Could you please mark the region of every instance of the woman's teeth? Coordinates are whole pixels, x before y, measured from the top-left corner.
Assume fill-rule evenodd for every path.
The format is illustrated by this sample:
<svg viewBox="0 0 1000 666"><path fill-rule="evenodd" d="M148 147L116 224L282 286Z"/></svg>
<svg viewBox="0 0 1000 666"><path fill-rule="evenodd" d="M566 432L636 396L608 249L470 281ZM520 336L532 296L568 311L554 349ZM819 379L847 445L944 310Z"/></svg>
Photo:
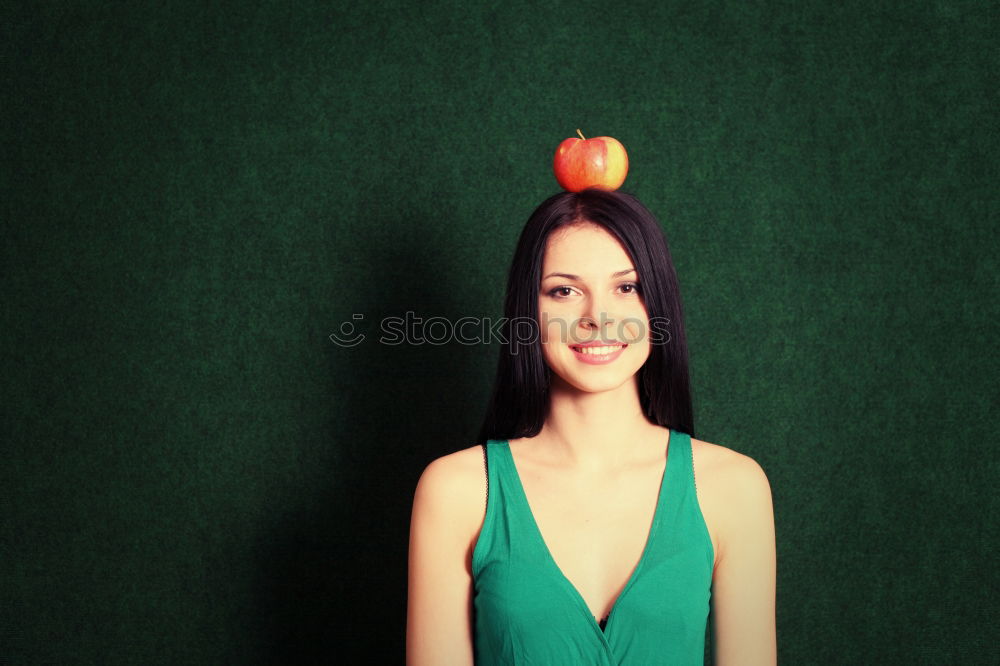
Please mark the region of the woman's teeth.
<svg viewBox="0 0 1000 666"><path fill-rule="evenodd" d="M574 350L581 353L593 355L606 355L612 353L620 349L625 345L618 345L616 346L606 346L598 347L594 346L586 347L573 347Z"/></svg>

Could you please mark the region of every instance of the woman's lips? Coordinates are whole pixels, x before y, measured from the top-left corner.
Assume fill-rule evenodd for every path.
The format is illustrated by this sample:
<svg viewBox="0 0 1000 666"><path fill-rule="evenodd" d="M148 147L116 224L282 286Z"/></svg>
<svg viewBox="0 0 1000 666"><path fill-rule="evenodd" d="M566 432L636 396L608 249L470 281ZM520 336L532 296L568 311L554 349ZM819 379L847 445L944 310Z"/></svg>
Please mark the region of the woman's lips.
<svg viewBox="0 0 1000 666"><path fill-rule="evenodd" d="M609 363L618 358L627 345L622 343L607 344L601 343L586 343L582 344L569 345L577 359L585 363L592 364L604 364Z"/></svg>

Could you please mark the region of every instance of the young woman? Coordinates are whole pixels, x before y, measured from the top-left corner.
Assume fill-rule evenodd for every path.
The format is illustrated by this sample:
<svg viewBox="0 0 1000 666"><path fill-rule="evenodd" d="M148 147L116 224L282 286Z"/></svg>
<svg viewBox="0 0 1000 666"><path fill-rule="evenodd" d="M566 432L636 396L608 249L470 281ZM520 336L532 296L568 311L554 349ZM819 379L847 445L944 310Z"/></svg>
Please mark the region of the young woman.
<svg viewBox="0 0 1000 666"><path fill-rule="evenodd" d="M654 216L636 199L627 193L587 190L550 197L531 216L520 237L508 278L503 346L493 394L478 444L431 461L416 486L411 520L406 648L408 664L702 664L707 620L711 609L715 663L720 666L776 664L774 530L770 486L755 460L724 447L695 439L680 294L666 241Z"/></svg>

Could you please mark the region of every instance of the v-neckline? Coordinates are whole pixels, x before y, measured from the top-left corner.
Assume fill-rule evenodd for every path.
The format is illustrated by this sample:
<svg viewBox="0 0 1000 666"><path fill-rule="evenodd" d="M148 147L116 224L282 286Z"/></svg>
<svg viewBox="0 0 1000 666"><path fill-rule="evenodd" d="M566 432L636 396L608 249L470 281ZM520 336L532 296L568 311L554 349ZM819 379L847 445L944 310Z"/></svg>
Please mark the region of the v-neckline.
<svg viewBox="0 0 1000 666"><path fill-rule="evenodd" d="M665 500L667 479L671 464L674 435L673 430L669 430L668 434L665 460L654 512L643 550L629 577L614 601L607 615L607 621L604 628L600 627L598 619L592 613L589 606L576 586L565 574L555 559L543 536L526 495L510 446L509 440L505 440L507 456L513 470L513 477L538 542L552 568L563 583L585 611L593 626L606 643L620 602L638 578L655 537L661 512L661 507Z"/></svg>

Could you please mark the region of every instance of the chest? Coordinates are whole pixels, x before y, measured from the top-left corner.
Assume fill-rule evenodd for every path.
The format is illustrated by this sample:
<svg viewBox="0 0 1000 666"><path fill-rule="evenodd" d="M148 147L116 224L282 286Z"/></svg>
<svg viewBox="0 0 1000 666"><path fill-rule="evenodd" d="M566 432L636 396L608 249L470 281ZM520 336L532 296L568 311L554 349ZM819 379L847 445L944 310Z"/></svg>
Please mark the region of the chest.
<svg viewBox="0 0 1000 666"><path fill-rule="evenodd" d="M620 664L701 663L712 582L712 545L696 501L684 440L679 438L666 465L656 459L634 473L591 479L563 475L554 470L523 463L519 468L502 440L491 449L487 511L471 557L477 664L560 663ZM600 627L597 620L610 613L606 626Z"/></svg>
<svg viewBox="0 0 1000 666"><path fill-rule="evenodd" d="M554 476L522 463L520 478L523 492L539 535L551 559L579 594L596 619L607 616L643 556L657 509L663 470L653 467L614 479L601 481Z"/></svg>

